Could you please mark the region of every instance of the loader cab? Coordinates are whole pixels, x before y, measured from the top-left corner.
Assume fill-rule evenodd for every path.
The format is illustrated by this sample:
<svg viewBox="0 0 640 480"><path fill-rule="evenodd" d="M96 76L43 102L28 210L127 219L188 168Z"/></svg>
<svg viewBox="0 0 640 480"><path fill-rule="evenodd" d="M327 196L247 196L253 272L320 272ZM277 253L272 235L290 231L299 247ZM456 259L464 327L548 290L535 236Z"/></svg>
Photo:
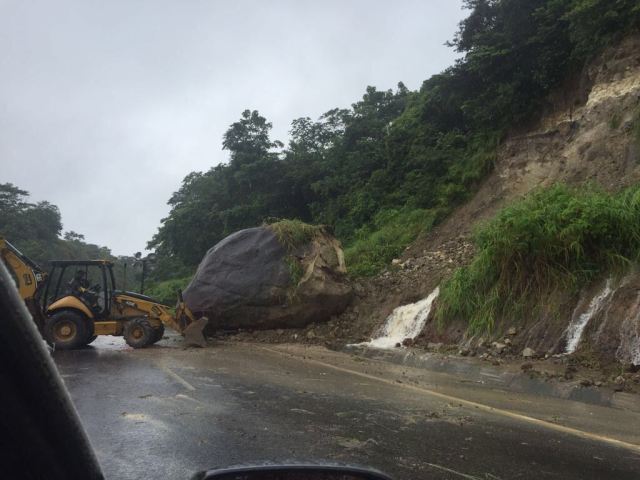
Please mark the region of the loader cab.
<svg viewBox="0 0 640 480"><path fill-rule="evenodd" d="M43 312L47 312L51 305L65 297L72 296L79 299L90 311L94 319L100 319L109 317L112 298L115 287L115 282L111 262L104 260L83 260L81 261L52 261L47 284L41 299Z"/></svg>

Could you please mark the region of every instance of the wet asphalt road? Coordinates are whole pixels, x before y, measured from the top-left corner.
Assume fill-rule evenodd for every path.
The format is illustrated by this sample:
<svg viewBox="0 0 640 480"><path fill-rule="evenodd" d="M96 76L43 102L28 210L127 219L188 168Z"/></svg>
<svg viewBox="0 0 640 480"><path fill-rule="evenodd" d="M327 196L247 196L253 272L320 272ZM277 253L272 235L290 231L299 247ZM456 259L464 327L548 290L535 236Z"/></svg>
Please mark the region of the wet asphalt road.
<svg viewBox="0 0 640 480"><path fill-rule="evenodd" d="M323 364L245 344L220 344L204 349L180 349L171 338L152 348L133 351L119 340L104 336L96 347L70 352L55 352L54 358L75 403L108 479L187 479L198 470L241 463L303 461L329 461L373 466L398 479L640 479L640 448L626 448L497 414L413 389L385 378L383 370L364 375L350 372L349 367L327 368ZM552 407L570 415L576 404L555 402ZM481 400L490 394L503 399L505 393L485 391L476 395ZM460 397L472 400L473 391L459 390ZM635 441L633 425L626 425L628 439ZM628 415L629 422L637 422L638 415ZM614 418L619 422L620 412L614 412Z"/></svg>

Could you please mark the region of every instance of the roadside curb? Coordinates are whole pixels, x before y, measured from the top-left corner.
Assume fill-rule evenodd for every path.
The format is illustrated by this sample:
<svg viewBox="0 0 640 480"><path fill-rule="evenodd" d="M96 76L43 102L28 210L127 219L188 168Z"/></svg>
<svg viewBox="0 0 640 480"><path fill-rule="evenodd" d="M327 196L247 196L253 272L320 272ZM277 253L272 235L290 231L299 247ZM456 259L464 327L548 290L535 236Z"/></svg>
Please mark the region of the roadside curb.
<svg viewBox="0 0 640 480"><path fill-rule="evenodd" d="M627 410L640 413L640 403L637 395L593 387L585 387L576 382L556 382L541 378L533 377L524 372L487 365L462 357L450 356L407 348L386 350L357 345L346 345L340 351L369 359L391 363L438 373L444 373L458 377L461 383L469 383L482 385L508 392L517 392L564 399L590 404Z"/></svg>

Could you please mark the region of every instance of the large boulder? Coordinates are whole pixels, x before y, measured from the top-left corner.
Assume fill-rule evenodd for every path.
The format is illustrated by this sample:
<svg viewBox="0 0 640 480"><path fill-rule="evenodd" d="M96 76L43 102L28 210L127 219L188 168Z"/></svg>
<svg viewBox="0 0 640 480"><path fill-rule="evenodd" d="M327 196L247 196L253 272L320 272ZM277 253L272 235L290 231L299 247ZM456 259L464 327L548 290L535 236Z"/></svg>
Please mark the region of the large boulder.
<svg viewBox="0 0 640 480"><path fill-rule="evenodd" d="M261 329L303 327L311 322L322 321L342 312L351 300L352 290L345 277L346 271L343 252L338 241L321 227L313 227L297 222L288 222L283 230L278 224L241 230L225 238L209 250L201 262L193 279L184 292L184 298L187 305L195 314L208 316L211 320L208 330L245 328L250 329Z"/></svg>

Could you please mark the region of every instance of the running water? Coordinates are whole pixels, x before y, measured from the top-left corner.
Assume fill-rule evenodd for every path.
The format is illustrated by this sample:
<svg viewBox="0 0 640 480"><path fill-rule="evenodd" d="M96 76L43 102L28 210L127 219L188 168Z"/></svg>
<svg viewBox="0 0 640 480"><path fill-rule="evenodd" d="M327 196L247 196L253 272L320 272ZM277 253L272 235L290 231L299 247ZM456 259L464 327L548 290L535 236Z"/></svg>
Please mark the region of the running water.
<svg viewBox="0 0 640 480"><path fill-rule="evenodd" d="M567 343L565 353L568 354L575 352L580 342L584 330L592 317L600 311L605 301L608 299L612 292L611 285L611 279L608 279L602 291L592 299L587 310L576 318L575 312L566 332Z"/></svg>
<svg viewBox="0 0 640 480"><path fill-rule="evenodd" d="M380 335L376 338L368 342L361 344L362 345L386 349L393 348L407 338L413 339L421 332L430 313L433 302L439 294L439 287L435 287L437 288L426 298L418 302L398 307L388 316Z"/></svg>

